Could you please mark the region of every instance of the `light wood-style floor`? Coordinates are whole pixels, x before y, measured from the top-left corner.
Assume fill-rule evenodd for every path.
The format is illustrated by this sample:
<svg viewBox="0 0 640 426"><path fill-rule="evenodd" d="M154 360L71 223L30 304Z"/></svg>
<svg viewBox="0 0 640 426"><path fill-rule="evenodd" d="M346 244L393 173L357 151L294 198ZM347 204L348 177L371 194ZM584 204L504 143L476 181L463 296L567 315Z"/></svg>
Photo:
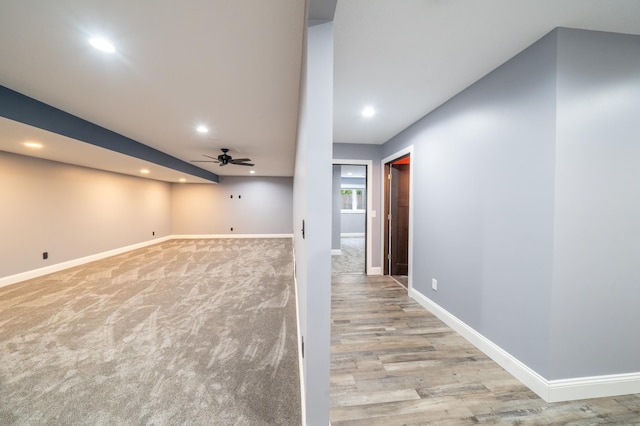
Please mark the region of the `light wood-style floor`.
<svg viewBox="0 0 640 426"><path fill-rule="evenodd" d="M334 275L332 286L331 410L331 426L350 425L451 425L486 424L541 425L640 425L640 395L634 395L549 404L545 402L451 329L407 296L407 290L388 277L357 275Z"/></svg>

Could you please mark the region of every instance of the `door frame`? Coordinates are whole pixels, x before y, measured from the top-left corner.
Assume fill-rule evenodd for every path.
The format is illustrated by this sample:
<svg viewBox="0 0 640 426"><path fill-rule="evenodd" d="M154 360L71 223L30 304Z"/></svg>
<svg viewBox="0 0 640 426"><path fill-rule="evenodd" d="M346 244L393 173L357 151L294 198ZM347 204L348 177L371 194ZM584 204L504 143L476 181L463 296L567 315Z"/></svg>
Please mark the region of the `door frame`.
<svg viewBox="0 0 640 426"><path fill-rule="evenodd" d="M332 159L332 165L365 165L367 170L366 175L366 190L367 194L366 199L366 232L365 236L366 244L366 248L365 271L366 275L373 275L372 270L372 241L373 237L372 230L372 214L373 210L372 193L372 174L373 160L360 160L338 159Z"/></svg>
<svg viewBox="0 0 640 426"><path fill-rule="evenodd" d="M409 214L408 257L409 261L408 270L408 289L410 292L413 288L413 266L414 262L413 255L414 204L414 196L413 192L414 184L415 156L414 158L414 146L410 145L386 157L381 160L381 192L383 193L381 199L381 211L384 212L384 206L388 196L385 190L385 179L388 179L385 173L385 165L403 157L409 155L411 159L411 166L409 172ZM386 260L385 245L383 241L381 247L380 259L382 267L382 273L384 273L384 263ZM380 234L382 241L384 240L385 224L388 218L384 218L380 222L381 227Z"/></svg>

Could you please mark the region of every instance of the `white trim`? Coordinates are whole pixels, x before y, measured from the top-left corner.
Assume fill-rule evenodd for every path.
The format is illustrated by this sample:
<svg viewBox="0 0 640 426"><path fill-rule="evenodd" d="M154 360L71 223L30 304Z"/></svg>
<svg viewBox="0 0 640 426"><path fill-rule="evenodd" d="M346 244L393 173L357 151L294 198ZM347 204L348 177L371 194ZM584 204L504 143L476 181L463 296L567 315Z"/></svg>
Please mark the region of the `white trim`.
<svg viewBox="0 0 640 426"><path fill-rule="evenodd" d="M172 235L170 239L212 239L235 238L239 239L256 238L293 238L293 234L183 234L181 235Z"/></svg>
<svg viewBox="0 0 640 426"><path fill-rule="evenodd" d="M304 368L301 344L302 340L300 317L298 295L298 285L295 273L296 269L296 265L295 250L292 250L293 263L294 267L294 272L293 276L295 293L294 293L296 304L297 337L298 357L300 387L301 405L301 425L306 426L306 400Z"/></svg>
<svg viewBox="0 0 640 426"><path fill-rule="evenodd" d="M373 267L370 269L370 273L367 275L382 275L382 271L381 267Z"/></svg>
<svg viewBox="0 0 640 426"><path fill-rule="evenodd" d="M415 167L414 146L410 145L386 157L381 160L381 210L384 216L384 202L387 195L384 190L385 186L385 164L391 162L409 154L411 163L409 181L409 217L408 256L409 261L408 270L408 289L410 292L413 288L413 268L414 260L413 255L414 213L414 171ZM386 219L381 220L381 250L381 256L380 260L383 267L386 255L384 252L384 229Z"/></svg>
<svg viewBox="0 0 640 426"><path fill-rule="evenodd" d="M364 237L367 235L364 233L341 233L340 236L343 237L347 238L352 237Z"/></svg>
<svg viewBox="0 0 640 426"><path fill-rule="evenodd" d="M640 372L633 373L586 377L570 379L554 380L549 381L549 398L547 402L555 402L606 397L621 395L640 393Z"/></svg>
<svg viewBox="0 0 640 426"><path fill-rule="evenodd" d="M373 235L372 231L373 215L373 200L372 196L373 190L373 160L333 159L331 164L348 165L363 165L367 166L366 187L367 208L366 209L366 236L369 236L366 239L366 271L367 275L372 275L372 245Z"/></svg>
<svg viewBox="0 0 640 426"><path fill-rule="evenodd" d="M424 295L410 287L409 296L415 300L484 353L548 403L593 398L605 397L628 394L640 393L640 372L634 373L555 380L547 380L503 349Z"/></svg>
<svg viewBox="0 0 640 426"><path fill-rule="evenodd" d="M0 287L6 286L27 280L39 277L91 262L100 260L127 252L133 250L142 248L172 239L171 235L159 238L99 253L75 259L20 273L0 278Z"/></svg>
<svg viewBox="0 0 640 426"><path fill-rule="evenodd" d="M332 249L331 252L332 256L335 255L342 255L342 250L340 249Z"/></svg>

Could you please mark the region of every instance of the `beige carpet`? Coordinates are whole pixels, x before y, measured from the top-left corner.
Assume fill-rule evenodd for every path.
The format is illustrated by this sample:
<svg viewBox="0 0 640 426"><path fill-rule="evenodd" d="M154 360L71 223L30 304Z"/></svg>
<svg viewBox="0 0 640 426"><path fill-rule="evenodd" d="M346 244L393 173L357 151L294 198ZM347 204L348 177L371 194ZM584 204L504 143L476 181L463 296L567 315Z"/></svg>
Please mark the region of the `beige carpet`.
<svg viewBox="0 0 640 426"><path fill-rule="evenodd" d="M295 305L291 241L287 239L223 239L219 240L174 240L0 289L0 424L136 424L297 425L301 424Z"/></svg>
<svg viewBox="0 0 640 426"><path fill-rule="evenodd" d="M343 274L365 274L365 237L341 237L341 255L332 255L332 275Z"/></svg>

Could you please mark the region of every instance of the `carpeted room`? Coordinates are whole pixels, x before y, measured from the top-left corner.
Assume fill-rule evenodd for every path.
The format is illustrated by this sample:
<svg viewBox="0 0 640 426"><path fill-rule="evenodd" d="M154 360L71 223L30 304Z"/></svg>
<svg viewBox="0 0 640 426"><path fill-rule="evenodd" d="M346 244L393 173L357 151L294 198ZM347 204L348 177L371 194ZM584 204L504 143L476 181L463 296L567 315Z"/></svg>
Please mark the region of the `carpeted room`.
<svg viewBox="0 0 640 426"><path fill-rule="evenodd" d="M171 240L0 289L0 343L4 359L0 366L0 424L197 424L300 424L300 406L295 301L290 238L253 239Z"/></svg>
<svg viewBox="0 0 640 426"><path fill-rule="evenodd" d="M2 208L2 285L0 289L0 345L3 355L1 382L0 422L4 424L47 423L102 424L116 420L121 424L189 422L203 424L214 418L225 424L300 423L300 389L291 239L285 231L291 227L291 178L229 178L222 185L175 185L0 152L0 166L7 177L0 186L7 209ZM254 203L263 204L262 195L273 198L280 217L266 223L236 215L212 215L211 210L227 201L229 192L245 194L242 199L247 212L259 212ZM170 239L171 235L189 232L177 223L200 223L208 217L209 227L201 227L203 233L213 234L230 220L239 234L245 229L276 238L242 239ZM51 269L55 264L72 265L78 258L96 261L56 272ZM29 276L33 270L54 273L39 277ZM171 208L172 201L179 200L183 208ZM97 259L104 251L114 256ZM45 250L49 255L45 261L40 255ZM119 247L134 248L117 253Z"/></svg>

